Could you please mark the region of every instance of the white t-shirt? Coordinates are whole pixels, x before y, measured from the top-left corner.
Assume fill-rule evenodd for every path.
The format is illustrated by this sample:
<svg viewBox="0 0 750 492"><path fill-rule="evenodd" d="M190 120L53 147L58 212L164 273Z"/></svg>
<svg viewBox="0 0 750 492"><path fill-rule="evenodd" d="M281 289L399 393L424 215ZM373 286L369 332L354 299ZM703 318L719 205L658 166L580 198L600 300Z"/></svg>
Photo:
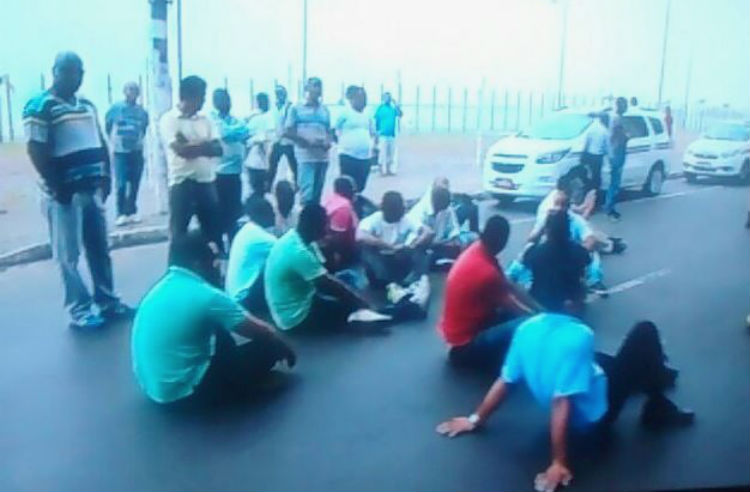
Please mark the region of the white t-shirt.
<svg viewBox="0 0 750 492"><path fill-rule="evenodd" d="M250 116L247 123L249 131L251 137L248 143L249 149L245 164L248 168L255 169L265 170L269 168L268 158L268 154L270 150L270 145L275 135L276 127L276 119L274 114L269 111L262 113L256 113Z"/></svg>
<svg viewBox="0 0 750 492"><path fill-rule="evenodd" d="M421 228L420 224L407 215L404 215L401 220L395 223L389 223L384 220L382 212L379 211L372 214L361 221L359 225L358 230L365 232L383 241L392 246L402 245L408 246L415 241Z"/></svg>
<svg viewBox="0 0 750 492"><path fill-rule="evenodd" d="M264 266L271 249L276 241L276 237L253 222L248 222L238 231L232 242L230 250L225 281L225 290L233 299L240 301L246 297L249 290L258 278Z"/></svg>
<svg viewBox="0 0 750 492"><path fill-rule="evenodd" d="M460 233L460 227L454 210L450 205L445 209L437 213L434 212L432 201L432 187L430 187L417 204L414 205L407 215L414 221L423 225L431 229L435 236L433 242L438 244L447 242L458 238Z"/></svg>
<svg viewBox="0 0 750 492"><path fill-rule="evenodd" d="M159 123L160 136L166 155L168 175L168 182L170 186L180 183L186 179L192 179L198 182L211 182L215 180L216 170L219 159L211 157L199 157L191 159L186 159L177 155L171 148L171 144L177 140L177 134L181 133L190 144L196 144L219 139L220 135L213 122L208 116L198 113L190 117L184 117L178 108L174 108L162 116Z"/></svg>
<svg viewBox="0 0 750 492"><path fill-rule="evenodd" d="M338 132L339 138L338 146L339 154L347 155L357 159L369 159L372 155L372 144L373 120L364 111L360 112L348 107L341 114L336 121L335 128Z"/></svg>
<svg viewBox="0 0 750 492"><path fill-rule="evenodd" d="M593 232L587 221L580 215L572 211L568 211L571 238L574 242L581 243L594 233ZM532 230L532 234L537 234L544 229L550 210L553 206L556 190L552 190L538 206L535 225Z"/></svg>

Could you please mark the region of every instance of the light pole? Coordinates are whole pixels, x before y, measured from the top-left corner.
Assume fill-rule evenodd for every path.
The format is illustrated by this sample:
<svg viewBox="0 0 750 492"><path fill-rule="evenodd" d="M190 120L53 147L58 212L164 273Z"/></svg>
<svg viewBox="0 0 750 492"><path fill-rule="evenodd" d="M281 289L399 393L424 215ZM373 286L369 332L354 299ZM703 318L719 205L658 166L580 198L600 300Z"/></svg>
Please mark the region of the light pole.
<svg viewBox="0 0 750 492"><path fill-rule="evenodd" d="M558 107L561 107L563 103L564 77L564 71L566 47L568 20L568 0L560 0L562 12L562 24L560 46L560 60L558 78L558 88L557 103ZM557 0L553 0L554 3Z"/></svg>
<svg viewBox="0 0 750 492"><path fill-rule="evenodd" d="M308 32L308 0L303 0L303 24L302 57L302 83L304 84L307 79L307 54Z"/></svg>
<svg viewBox="0 0 750 492"><path fill-rule="evenodd" d="M671 4L671 0L667 0L667 3L665 19L665 24L663 36L662 52L662 56L658 92L658 106L661 106L662 101L663 87L665 67L667 44L669 27Z"/></svg>
<svg viewBox="0 0 750 492"><path fill-rule="evenodd" d="M176 11L177 21L177 63L178 81L182 79L182 0L176 0L176 5L177 13Z"/></svg>

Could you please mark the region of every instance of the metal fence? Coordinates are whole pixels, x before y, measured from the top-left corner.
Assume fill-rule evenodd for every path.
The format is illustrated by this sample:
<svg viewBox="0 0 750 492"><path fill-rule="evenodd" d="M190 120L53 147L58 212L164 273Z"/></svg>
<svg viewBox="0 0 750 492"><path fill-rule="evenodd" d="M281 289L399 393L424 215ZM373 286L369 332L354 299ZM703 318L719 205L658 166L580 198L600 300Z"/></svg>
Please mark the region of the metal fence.
<svg viewBox="0 0 750 492"><path fill-rule="evenodd" d="M389 91L402 108L404 115L400 122L400 130L404 133L462 132L467 133L513 131L522 129L562 106L571 108L594 109L610 106L613 94L564 94L559 105L556 92L528 91L483 86L477 88L424 84L388 86L361 82L368 94L369 111L374 111L384 91ZM685 107L672 105L675 125L699 132L716 120L727 119L749 119L750 115L727 106L716 106L698 100ZM6 75L0 78L0 142L21 139L21 112L24 101L19 101L10 76ZM246 114L254 109L254 98L259 91L272 92L277 79L268 79L261 82L254 79L234 80L224 77L215 81L217 86L228 88L233 97L235 114ZM100 109L100 113L119 98L120 88L126 80L115 80L110 73L93 83L88 80L88 89L94 88L93 94L86 93ZM324 99L334 117L345 106L344 95L346 84L342 82L332 83L324 79L325 88ZM129 80L136 80L143 87L142 96L144 104L148 107L148 75L137 75ZM298 80L293 87L288 87L290 95L302 96L302 84ZM47 81L42 73L39 78L39 89L47 88ZM657 107L651 101L640 101L640 107Z"/></svg>

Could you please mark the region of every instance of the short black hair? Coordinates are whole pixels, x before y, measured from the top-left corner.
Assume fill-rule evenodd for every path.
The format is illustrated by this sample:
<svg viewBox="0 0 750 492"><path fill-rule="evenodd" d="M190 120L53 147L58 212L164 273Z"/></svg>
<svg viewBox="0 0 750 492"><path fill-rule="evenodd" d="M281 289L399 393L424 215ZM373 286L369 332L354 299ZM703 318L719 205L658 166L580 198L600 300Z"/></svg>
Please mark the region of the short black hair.
<svg viewBox="0 0 750 492"><path fill-rule="evenodd" d="M179 94L180 100L194 99L205 95L207 87L205 80L198 76L192 75L184 78L180 81L179 88Z"/></svg>
<svg viewBox="0 0 750 492"><path fill-rule="evenodd" d="M245 201L245 212L250 220L263 228L268 228L273 226L275 222L275 216L273 208L270 202L263 197L258 195L252 195Z"/></svg>
<svg viewBox="0 0 750 492"><path fill-rule="evenodd" d="M261 92L256 95L256 100L259 106L263 104L264 102L267 106L269 102L269 97L267 93Z"/></svg>
<svg viewBox="0 0 750 492"><path fill-rule="evenodd" d="M336 178L333 184L334 192L341 195L346 196L352 196L356 193L357 189L356 183L352 177L348 175L343 175Z"/></svg>
<svg viewBox="0 0 750 492"><path fill-rule="evenodd" d="M451 194L450 190L441 186L433 187L431 194L431 198L433 205L437 202L446 205L440 210L443 210L449 207L451 202Z"/></svg>
<svg viewBox="0 0 750 492"><path fill-rule="evenodd" d="M503 250L507 244L510 233L510 224L506 218L498 213L490 217L485 224L483 229L480 234L480 241L489 249L495 252L499 252Z"/></svg>
<svg viewBox="0 0 750 492"><path fill-rule="evenodd" d="M350 100L357 95L361 88L359 86L353 85L349 85L346 89L345 93L345 97Z"/></svg>
<svg viewBox="0 0 750 492"><path fill-rule="evenodd" d="M169 266L176 266L189 269L194 270L196 264L206 264L212 262L215 256L214 252L209 245L209 242L201 232L196 230L193 230L172 238L169 245L168 262Z"/></svg>
<svg viewBox="0 0 750 492"><path fill-rule="evenodd" d="M570 228L568 212L563 210L551 210L546 220L545 226L547 238L549 241L558 245L567 244L570 240Z"/></svg>
<svg viewBox="0 0 750 492"><path fill-rule="evenodd" d="M398 191L388 191L383 194L381 205L381 210L386 221L389 222L394 222L389 219L399 220L406 212L403 197ZM397 211L400 216L399 218L394 217Z"/></svg>
<svg viewBox="0 0 750 492"><path fill-rule="evenodd" d="M275 184L274 193L279 211L285 217L289 214L295 202L295 192L292 183L287 180L280 180Z"/></svg>
<svg viewBox="0 0 750 492"><path fill-rule="evenodd" d="M300 213L297 228L299 234L305 242L311 242L322 238L325 234L327 226L328 220L326 209L318 203L309 203L304 207Z"/></svg>

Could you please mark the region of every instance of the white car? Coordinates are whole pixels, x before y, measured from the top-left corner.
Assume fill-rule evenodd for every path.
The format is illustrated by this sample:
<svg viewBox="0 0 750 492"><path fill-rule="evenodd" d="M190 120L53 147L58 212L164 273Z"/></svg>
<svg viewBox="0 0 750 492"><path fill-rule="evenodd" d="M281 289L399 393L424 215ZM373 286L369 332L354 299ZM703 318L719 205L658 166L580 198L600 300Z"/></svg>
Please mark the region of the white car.
<svg viewBox="0 0 750 492"><path fill-rule="evenodd" d="M710 127L708 131L687 147L683 159L683 169L685 178L690 182L695 182L698 176L727 177L733 177L743 183L750 183L750 124L737 122L723 122Z"/></svg>
<svg viewBox="0 0 750 492"><path fill-rule="evenodd" d="M509 203L519 197L541 199L554 188L558 179L579 164L587 130L592 122L591 111L564 109L551 114L532 125L529 129L512 136L501 138L489 148L483 166L483 189L497 198L502 203ZM670 171L670 151L672 144L658 112L634 109L623 114L623 123L630 138L627 145L627 155L623 171L622 188L637 187L652 195L660 193L664 180ZM602 167L602 185L605 190L608 185L610 172L608 162Z"/></svg>

